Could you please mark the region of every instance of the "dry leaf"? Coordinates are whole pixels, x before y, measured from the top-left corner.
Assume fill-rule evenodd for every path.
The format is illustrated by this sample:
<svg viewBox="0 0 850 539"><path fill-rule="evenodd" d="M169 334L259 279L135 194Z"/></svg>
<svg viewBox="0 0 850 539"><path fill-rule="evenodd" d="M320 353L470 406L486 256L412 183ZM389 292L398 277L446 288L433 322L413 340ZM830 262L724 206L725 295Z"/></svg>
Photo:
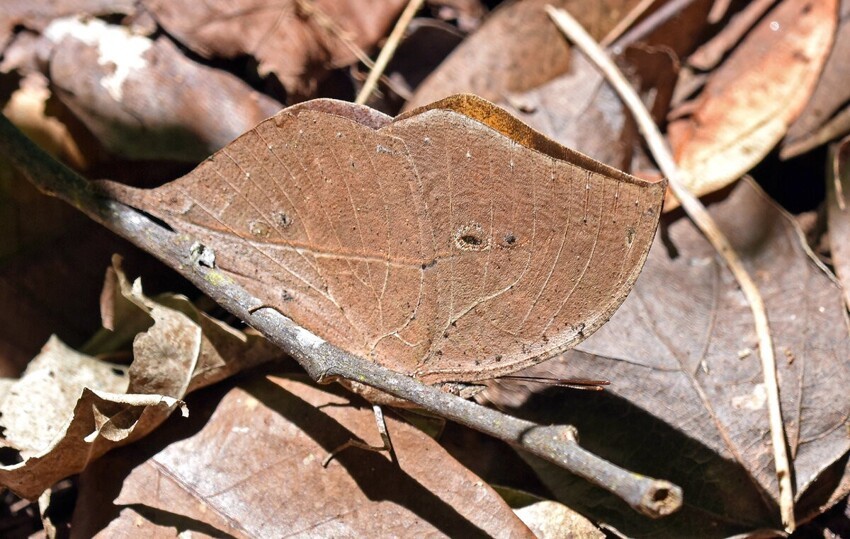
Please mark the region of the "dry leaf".
<svg viewBox="0 0 850 539"><path fill-rule="evenodd" d="M3 8L0 12L0 52L4 49L12 38L16 29L23 28L41 32L53 19L75 15L84 16L102 16L118 14L133 14L136 10L136 2L132 0L52 0L48 2L44 1L20 0L3 0Z"/></svg>
<svg viewBox="0 0 850 539"><path fill-rule="evenodd" d="M261 75L272 73L280 79L287 91L301 97L313 95L318 82L322 80L329 69L348 65L357 59L356 49L370 50L387 32L406 2L402 0L285 0L269 3L262 0L214 1L199 3L192 0L144 0L144 4L168 33L188 48L206 58L223 57L227 59L249 54L258 60Z"/></svg>
<svg viewBox="0 0 850 539"><path fill-rule="evenodd" d="M603 539L607 536L587 519L563 504L555 501L543 499L525 492L503 487L495 487L500 496L512 507L517 515L533 532L538 539Z"/></svg>
<svg viewBox="0 0 850 539"><path fill-rule="evenodd" d="M771 10L711 75L700 95L688 107L690 114L672 121L668 128L669 139L677 161L686 176L688 188L697 195L713 192L738 179L763 158L784 136L790 124L799 114L810 97L830 50L837 21L837 0L784 0Z"/></svg>
<svg viewBox="0 0 850 539"><path fill-rule="evenodd" d="M82 168L86 166L86 161L68 129L63 123L56 118L46 114L46 106L52 92L48 89L49 82L41 73L29 73L21 79L20 88L14 92L2 112L11 121L39 146L62 161L76 168Z"/></svg>
<svg viewBox="0 0 850 539"><path fill-rule="evenodd" d="M567 72L570 64L569 45L543 10L546 5L567 9L596 37L600 38L617 23L622 16L638 2L634 0L610 0L590 3L577 0L528 0L509 2L503 5L488 18L479 30L463 42L419 88L405 107L409 110L458 93L472 93L495 102L503 102L508 94L524 92L535 88Z"/></svg>
<svg viewBox="0 0 850 539"><path fill-rule="evenodd" d="M55 19L44 29L44 37L52 46L49 64L49 76L58 97L97 137L102 144L113 153L131 159L164 159L197 162L214 152L257 123L281 108L278 102L250 88L247 83L224 71L204 66L188 59L166 38L151 39L133 34L126 27L108 24L98 19L84 20L77 17Z"/></svg>
<svg viewBox="0 0 850 539"><path fill-rule="evenodd" d="M138 335L134 343L134 362L129 368L100 361L67 348L57 339L51 339L20 379L9 386L0 407L4 444L19 451L24 459L21 463L0 467L0 482L22 497L33 499L58 480L81 471L91 462L111 449L134 441L149 433L167 418L187 392L220 380L240 370L281 356L281 352L259 336L246 335L200 313L183 296L162 296L156 301L143 296L139 282L131 288L117 265L111 273L127 299L154 321L147 331Z"/></svg>
<svg viewBox="0 0 850 539"><path fill-rule="evenodd" d="M850 88L846 83L850 74L850 0L841 0L840 9L840 18L836 32L834 44L810 100L798 118L789 128L780 153L783 158L790 158L808 151L816 147L850 132L850 109L846 106L850 98Z"/></svg>
<svg viewBox="0 0 850 539"><path fill-rule="evenodd" d="M547 140L501 110L475 96L456 96L391 120L369 108L322 99L286 109L243 136L183 178L154 190L135 189L109 182L103 187L111 196L164 220L173 228L198 240L221 278L237 280L256 297L342 349L430 383L487 379L536 363L578 343L606 321L628 293L641 267L655 230L664 186L641 181Z"/></svg>
<svg viewBox="0 0 850 539"><path fill-rule="evenodd" d="M370 408L352 408L346 398L296 379L256 376L229 390L216 405L208 392L197 397L208 397L192 409L213 410L209 418L194 415L186 422L171 422L142 444L111 454L81 475L79 499L72 527L81 536L164 535L187 530L216 537L280 537L294 535L321 537L453 536L532 537L530 532L491 488L453 459L433 439L405 423L388 417L388 426L398 458L397 465L382 454L355 449L344 450L324 469L321 463L330 451L353 437L374 444L381 444Z"/></svg>
<svg viewBox="0 0 850 539"><path fill-rule="evenodd" d="M180 404L177 399L160 395L122 394L127 380L123 368L106 363L99 365L97 360L74 352L55 339L51 339L20 380L11 387L2 403L2 424L6 444L20 451L24 462L0 466L0 483L22 497L34 499L58 480L83 470L90 460L98 457L110 448L131 442L146 434L165 419Z"/></svg>
<svg viewBox="0 0 850 539"><path fill-rule="evenodd" d="M551 467L537 463L540 476L562 502L610 523L629 536L656 534L683 536L711 529L715 537L780 526L765 395L750 309L731 275L712 248L687 219L679 217L660 233L634 291L608 324L578 348L562 358L538 365L530 372L539 376L602 378L613 381L608 392L617 398L571 398L562 391L529 403L536 421L577 424L583 446L642 474L661 475L683 487L686 506L681 513L654 524L636 521L621 505L587 503L601 495L569 491L576 483ZM838 284L811 255L794 222L750 182L741 182L725 201L711 205L709 210L755 277L766 303L777 356L782 409L795 473L798 521L804 520L848 493L849 481L839 486L850 442L847 434L850 403L845 397L849 381L850 332ZM502 405L518 405L531 397L513 383L513 391L490 394L488 398Z"/></svg>

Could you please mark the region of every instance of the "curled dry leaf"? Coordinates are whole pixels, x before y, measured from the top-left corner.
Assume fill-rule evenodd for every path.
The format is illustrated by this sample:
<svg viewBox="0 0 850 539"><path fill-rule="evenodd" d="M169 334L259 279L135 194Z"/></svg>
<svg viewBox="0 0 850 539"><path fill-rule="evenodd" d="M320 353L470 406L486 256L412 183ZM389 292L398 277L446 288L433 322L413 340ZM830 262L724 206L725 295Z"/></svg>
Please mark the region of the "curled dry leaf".
<svg viewBox="0 0 850 539"><path fill-rule="evenodd" d="M553 468L536 462L541 478L564 503L611 524L629 536L663 535L684 536L708 530L720 537L762 528L780 529L777 486L772 460L766 403L751 314L742 294L710 245L687 219L681 218L667 225L656 241L642 275L625 304L597 334L564 357L535 367L529 374L560 377L604 378L613 381L607 392L617 398L572 399L560 392L534 398L514 382L504 382L487 397L500 405L526 405L536 421L575 424L582 434L582 445L644 474L663 473L683 487L685 506L681 513L654 523L634 521L620 505L586 503L600 495L568 491L577 484ZM764 298L777 351L782 412L793 462L799 522L848 494L844 457L850 449L850 402L845 397L850 378L850 335L840 288L831 275L812 257L792 219L747 180L739 184L725 201L711 205L709 210L755 277Z"/></svg>
<svg viewBox="0 0 850 539"><path fill-rule="evenodd" d="M789 128L780 153L782 158L791 158L850 132L850 109L847 104L850 100L850 87L846 83L850 75L850 0L841 0L839 21L834 44L811 98L799 117Z"/></svg>
<svg viewBox="0 0 850 539"><path fill-rule="evenodd" d="M81 472L88 463L115 447L130 443L148 434L167 418L187 392L222 379L239 370L280 356L281 352L262 338L238 332L198 311L183 296L162 296L155 301L143 295L139 281L131 288L116 263L107 278L117 282L109 286L120 289L125 302L146 314L153 321L148 330L138 335L134 343L134 362L129 368L101 361L69 349L54 337L30 364L22 378L11 385L0 405L5 445L19 451L24 462L0 467L0 482L22 497L35 498L59 479ZM140 317L125 314L126 319L137 325ZM113 320L113 325L120 327L121 320Z"/></svg>
<svg viewBox="0 0 850 539"><path fill-rule="evenodd" d="M108 24L98 19L83 20L77 17L55 19L44 30L45 39L52 48L49 64L49 78L58 97L95 135L107 149L120 156L132 159L164 159L197 162L223 146L258 122L280 109L280 103L261 94L236 77L221 70L203 66L188 59L166 38L151 39L131 33L126 27Z"/></svg>
<svg viewBox="0 0 850 539"><path fill-rule="evenodd" d="M712 72L703 90L688 107L689 114L670 123L668 133L674 155L685 176L689 189L697 195L713 192L738 179L760 161L784 136L789 126L800 113L811 95L830 50L837 23L837 0L783 0L768 12L719 67Z"/></svg>
<svg viewBox="0 0 850 539"><path fill-rule="evenodd" d="M294 535L356 537L412 536L491 537L533 537L496 492L451 457L436 441L401 420L386 418L399 462L391 462L385 455L353 448L340 452L325 469L321 463L328 453L352 438L380 445L371 409L352 407L346 398L296 379L254 376L228 391L216 404L209 392L192 396L206 399L192 409L213 410L208 418L193 414L187 422L169 423L142 444L112 453L80 476L80 495L71 527L82 536L116 536L188 530L214 536L251 537L280 537Z"/></svg>
<svg viewBox="0 0 850 539"><path fill-rule="evenodd" d="M164 420L180 404L177 399L160 395L123 394L127 381L123 368L96 360L69 349L56 339L52 339L28 368L21 379L10 388L0 407L6 445L20 451L23 462L0 466L0 483L22 497L34 499L58 480L83 470L90 460L98 457L110 448L132 442L147 433Z"/></svg>
<svg viewBox="0 0 850 539"><path fill-rule="evenodd" d="M199 3L193 0L144 0L144 4L168 33L188 48L206 58L223 57L228 59L250 54L258 61L261 74L274 73L288 91L298 96L312 96L328 69L347 65L358 59L359 51L371 49L386 33L405 4L405 0L283 0L268 3L264 0L210 1Z"/></svg>
<svg viewBox="0 0 850 539"><path fill-rule="evenodd" d="M608 319L629 291L640 270L656 228L664 185L641 181L552 142L493 105L474 96L456 96L392 119L363 106L321 99L286 109L229 145L185 177L150 191L107 182L101 186L106 194L157 217L199 241L198 250L220 278L236 280L254 296L340 348L429 383L475 381L508 373L545 359L580 342Z"/></svg>

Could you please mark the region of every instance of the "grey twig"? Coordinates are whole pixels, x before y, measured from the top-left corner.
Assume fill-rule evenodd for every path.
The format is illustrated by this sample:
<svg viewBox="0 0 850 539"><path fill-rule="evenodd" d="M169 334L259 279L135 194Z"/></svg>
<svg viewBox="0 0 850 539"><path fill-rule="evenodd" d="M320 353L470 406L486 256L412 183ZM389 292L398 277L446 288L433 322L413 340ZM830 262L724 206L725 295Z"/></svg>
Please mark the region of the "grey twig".
<svg viewBox="0 0 850 539"><path fill-rule="evenodd" d="M505 441L517 448L552 462L614 493L638 511L653 518L667 515L680 508L682 500L681 488L669 482L642 476L618 467L578 446L574 428L567 426L543 426L509 416L423 384L414 379L362 359L330 344L301 327L274 309L256 307L263 303L225 275L204 262L203 247L190 237L170 231L131 208L112 200L100 197L89 182L42 151L0 114L0 151L38 188L71 204L94 220L155 256L189 280L220 305L256 329L298 361L314 380L326 383L342 378L365 384L408 401L428 411Z"/></svg>

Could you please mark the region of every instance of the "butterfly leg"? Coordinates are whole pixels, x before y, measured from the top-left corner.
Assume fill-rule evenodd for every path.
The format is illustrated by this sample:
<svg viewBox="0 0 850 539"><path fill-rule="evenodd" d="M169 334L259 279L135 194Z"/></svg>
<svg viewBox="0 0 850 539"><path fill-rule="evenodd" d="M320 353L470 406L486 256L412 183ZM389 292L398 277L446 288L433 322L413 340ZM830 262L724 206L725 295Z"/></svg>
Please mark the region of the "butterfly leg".
<svg viewBox="0 0 850 539"><path fill-rule="evenodd" d="M378 452L387 451L392 462L398 462L387 427L382 408L377 404L373 404L373 410L378 430L382 440L382 446L373 446L359 440L354 439L350 439L332 451L321 464L326 468L336 455L349 448L354 447L365 450Z"/></svg>

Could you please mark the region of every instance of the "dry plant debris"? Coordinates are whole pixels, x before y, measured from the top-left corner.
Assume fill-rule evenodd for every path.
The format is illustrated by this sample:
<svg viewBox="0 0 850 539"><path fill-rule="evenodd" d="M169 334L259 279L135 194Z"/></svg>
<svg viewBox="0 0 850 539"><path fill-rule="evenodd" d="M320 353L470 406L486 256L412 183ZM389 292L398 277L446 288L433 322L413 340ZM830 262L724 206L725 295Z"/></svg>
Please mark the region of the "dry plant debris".
<svg viewBox="0 0 850 539"><path fill-rule="evenodd" d="M661 128L687 180L750 272L767 308L792 477L798 536L838 534L849 527L850 398L848 158L847 84L850 0L461 1L283 0L276 2L13 1L0 11L0 107L29 137L96 184L63 184L51 160L0 151L0 460L0 482L42 507L29 511L9 494L0 517L2 534L44 526L47 536L150 533L157 536L382 535L600 536L602 529L627 536L723 537L783 531L756 333L744 295L716 252L668 196L656 235L664 183L637 129L613 88L550 22L545 6L567 9L609 50ZM680 511L652 520L632 510L642 506L614 487L610 466L578 477L551 462L515 449L462 427L420 430L413 415L385 410L397 458L348 448L322 469L321 460L348 439L380 444L370 406L338 386L317 386L242 319L284 345L267 323L280 313L293 318L291 352L322 383L341 373L373 400L402 390L467 425L529 425L575 425L580 446L569 429L555 430L566 455L595 455L643 475L667 479L683 489ZM576 392L532 381L492 378L518 370L536 378L611 380L604 392ZM28 186L25 177L52 191L161 259L191 284L136 247ZM412 378L469 396L502 410L487 410L449 395L439 399ZM817 259L789 213L811 212ZM310 353L363 365L362 378ZM128 281L113 252L146 284ZM0 148L17 148L12 132L4 127ZM207 293L236 315L229 315L200 293ZM274 360L274 370L250 368ZM363 391L363 379L382 390Z"/></svg>

